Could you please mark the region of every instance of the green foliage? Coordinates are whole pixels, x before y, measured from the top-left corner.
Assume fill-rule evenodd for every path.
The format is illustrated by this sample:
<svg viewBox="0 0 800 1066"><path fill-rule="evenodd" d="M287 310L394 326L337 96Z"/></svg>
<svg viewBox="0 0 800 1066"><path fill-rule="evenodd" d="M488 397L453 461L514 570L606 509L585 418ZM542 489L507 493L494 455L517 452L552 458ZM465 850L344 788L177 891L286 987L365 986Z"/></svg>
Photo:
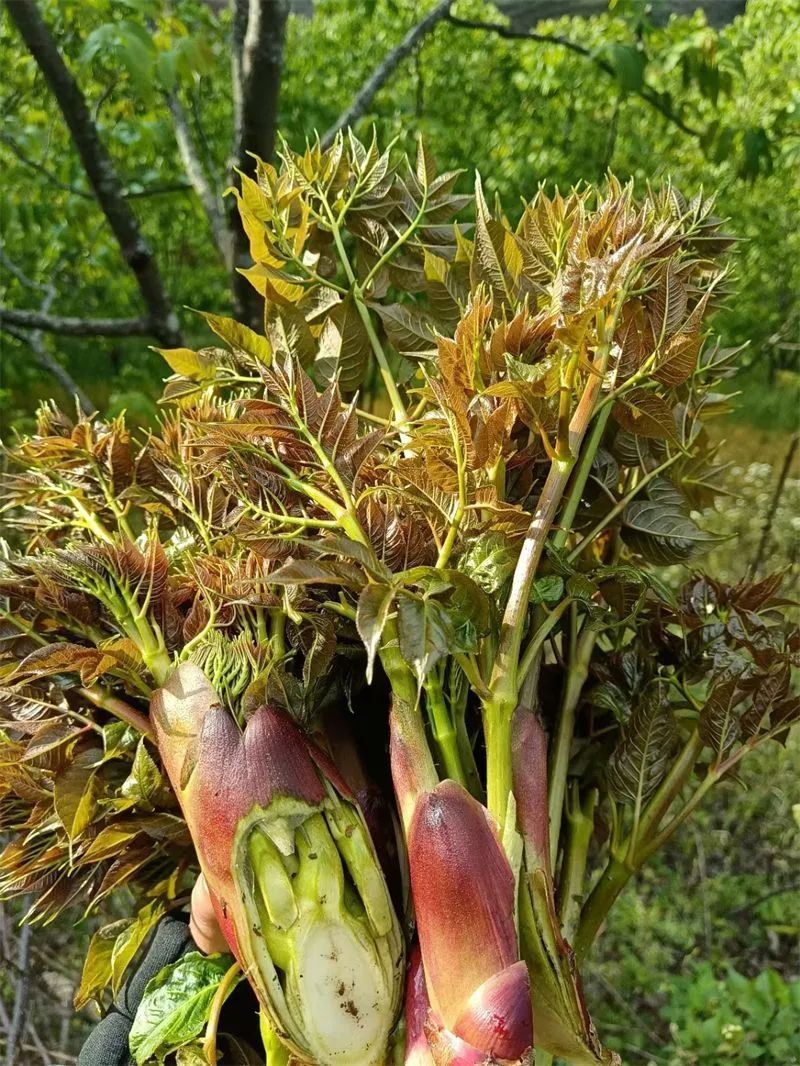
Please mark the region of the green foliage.
<svg viewBox="0 0 800 1066"><path fill-rule="evenodd" d="M773 970L766 970L749 980L732 969L718 979L709 965L699 967L688 976L674 980L670 1001L662 1013L673 1031L677 1062L701 1063L750 1062L765 1063L790 1063L800 1058L800 980L785 981Z"/></svg>
<svg viewBox="0 0 800 1066"><path fill-rule="evenodd" d="M586 975L591 999L598 1005L598 1023L628 1063L710 1066L747 1061L747 1048L752 1048L755 1062L788 1064L798 1058L798 990L794 964L800 904L796 873L800 859L800 832L791 810L797 799L796 770L800 737L796 733L785 748L756 754L738 782L722 787L697 814L694 830L676 836L620 899L611 915ZM779 1043L771 1052L768 1042L788 1038L788 1046ZM726 1043L722 1026L734 1027Z"/></svg>
<svg viewBox="0 0 800 1066"><path fill-rule="evenodd" d="M797 215L800 211L792 41L797 35L797 8L791 0L750 0L746 14L717 34L698 15L656 28L643 19L641 5L618 5L613 15L590 19L564 19L538 27L544 34L563 35L589 51L588 57L548 42L508 40L443 24L423 44L417 61L404 63L361 121L365 130L374 120L384 140L398 134L410 148L410 129L421 130L444 170L472 165L485 174L488 200L501 190L506 210L515 215L520 191L541 179L551 188L599 178L609 166L642 182L670 175L685 189L716 189L719 206L739 238L737 300L717 317L724 344L750 343L754 363L771 358L766 342L777 333L789 342L796 333L798 278ZM221 174L230 149L229 12L216 15L200 0L171 4L55 3L42 7L88 98L156 254L176 306L226 307L228 286L195 196L187 192L163 91L174 87L184 100L209 173ZM4 58L6 106L4 241L7 253L31 278L56 284L58 313L125 315L138 313L136 290L91 196L58 112L6 20L0 34ZM290 18L281 105L281 129L292 145L312 129L325 130L348 104L380 55L390 50L418 15L418 4L378 0L369 12L340 0L329 0L312 19ZM102 410L128 408L140 422L152 419L158 367L137 338L108 342L59 337L54 349ZM52 388L18 342L6 340L10 420L24 420ZM6 274L3 301L15 306L35 307L39 296ZM646 83L655 101L701 134L683 132L638 94ZM482 20L493 16L483 3L460 4L459 13ZM191 339L200 336L200 325L183 315Z"/></svg>
<svg viewBox="0 0 800 1066"><path fill-rule="evenodd" d="M202 955L197 951L183 956L177 963L166 966L147 985L133 1021L129 1039L130 1049L137 1066L141 1066L153 1058L162 1063L166 1056L183 1045L191 1042L203 1029L207 1021L210 1007L233 961L230 955ZM243 975L239 975L226 986L228 995Z"/></svg>

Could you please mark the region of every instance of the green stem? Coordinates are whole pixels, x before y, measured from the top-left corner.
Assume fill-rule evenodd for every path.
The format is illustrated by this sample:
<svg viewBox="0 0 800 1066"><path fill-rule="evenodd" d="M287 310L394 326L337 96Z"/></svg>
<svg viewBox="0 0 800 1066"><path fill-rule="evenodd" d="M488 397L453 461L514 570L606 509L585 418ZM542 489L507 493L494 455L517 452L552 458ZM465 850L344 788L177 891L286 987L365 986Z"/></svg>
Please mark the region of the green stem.
<svg viewBox="0 0 800 1066"><path fill-rule="evenodd" d="M559 527L553 538L553 544L558 548L563 547L566 541L577 513L596 453L600 445L611 410L610 406L600 409L593 423L591 431L581 452L581 457L572 480L565 504L559 516Z"/></svg>
<svg viewBox="0 0 800 1066"><path fill-rule="evenodd" d="M549 799L550 853L554 871L557 864L557 852L577 709L584 684L588 675L589 665L597 636L597 630L588 622L580 635L573 641L572 656L567 671L557 729L549 771Z"/></svg>
<svg viewBox="0 0 800 1066"><path fill-rule="evenodd" d="M587 546L593 541L596 536L612 523L615 518L622 513L632 499L636 497L647 484L664 471L681 457L682 452L678 452L647 474L626 494L617 503L581 540L569 554L570 561L576 559Z"/></svg>
<svg viewBox="0 0 800 1066"><path fill-rule="evenodd" d="M579 963L584 959L592 945L601 926L612 906L636 871L620 858L612 857L590 895L582 911L577 933L573 943L576 959Z"/></svg>
<svg viewBox="0 0 800 1066"><path fill-rule="evenodd" d="M584 889L588 852L594 829L594 812L599 796L596 788L590 791L583 805L580 801L579 786L575 781L570 787L566 810L568 835L558 892L559 910L564 935L568 941L573 938L580 918Z"/></svg>
<svg viewBox="0 0 800 1066"><path fill-rule="evenodd" d="M628 848L628 861L637 868L642 863L638 850L639 841L643 841L645 848L650 844L649 839L658 828L673 802L685 785L692 773L703 747L698 731L694 729L674 763L660 785L649 799L632 834Z"/></svg>
<svg viewBox="0 0 800 1066"><path fill-rule="evenodd" d="M399 391L382 345L375 329L368 309L359 296L354 294L356 307L363 324L380 369L382 379L396 416L397 420L401 427L408 424L408 416L405 405Z"/></svg>
<svg viewBox="0 0 800 1066"><path fill-rule="evenodd" d="M426 707L431 730L446 776L467 788L467 781L461 762L456 730L446 704L438 672L435 668L425 679Z"/></svg>
<svg viewBox="0 0 800 1066"><path fill-rule="evenodd" d="M462 522L466 513L467 505L466 467L457 428L453 426L452 421L448 415L457 468L458 488L458 502L437 560L436 567L441 570L447 566Z"/></svg>
<svg viewBox="0 0 800 1066"><path fill-rule="evenodd" d="M368 310L358 289L357 280L342 240L340 226L329 212L329 220L336 249L350 285L357 311L361 319L378 363L383 381L398 421L402 425L406 424L408 419L407 412L390 367L384 350L377 335Z"/></svg>
<svg viewBox="0 0 800 1066"><path fill-rule="evenodd" d="M223 977L212 1001L203 1043L203 1051L209 1066L217 1066L217 1035L220 1016L223 1005L235 981L239 979L241 968L238 962L234 962Z"/></svg>
<svg viewBox="0 0 800 1066"><path fill-rule="evenodd" d="M149 718L121 699L108 692L98 684L78 688L78 693L88 700L95 706L105 711L134 728L150 739L155 741L155 733Z"/></svg>
<svg viewBox="0 0 800 1066"><path fill-rule="evenodd" d="M523 682L540 652L546 638L555 627L569 606L574 602L570 597L567 597L546 614L544 619L536 629L520 660L519 675L520 686Z"/></svg>
<svg viewBox="0 0 800 1066"><path fill-rule="evenodd" d="M709 775L701 784L689 802L659 835L646 839L655 831L691 775L703 745L696 730L694 730L666 777L645 806L638 824L629 842L623 849L626 853L624 860L620 854L613 856L596 884L583 909L574 946L579 961L588 953L602 923L627 882L692 812L714 782L713 775ZM638 844L641 840L645 841L644 847Z"/></svg>

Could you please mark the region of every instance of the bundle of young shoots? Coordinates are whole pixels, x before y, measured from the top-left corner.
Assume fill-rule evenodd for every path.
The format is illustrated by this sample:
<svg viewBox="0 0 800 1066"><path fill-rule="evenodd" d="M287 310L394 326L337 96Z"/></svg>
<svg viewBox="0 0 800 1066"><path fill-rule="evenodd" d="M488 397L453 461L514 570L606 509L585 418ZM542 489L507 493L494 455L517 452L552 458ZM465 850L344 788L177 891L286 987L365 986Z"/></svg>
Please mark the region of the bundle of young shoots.
<svg viewBox="0 0 800 1066"><path fill-rule="evenodd" d="M673 575L713 540L691 517L720 494L720 468L703 426L725 404L716 387L734 371L737 354L708 342L705 323L725 275L718 258L730 243L702 197L688 202L671 187L641 196L619 185L532 198L513 225L482 193L456 194L457 173L438 174L422 144L413 163L348 135L264 165L236 191L254 265L244 272L264 299L264 331L205 313L215 346L163 351L170 368L160 426L136 440L122 419L71 418L46 404L33 434L9 446L4 498L12 539L2 570L0 812L10 839L0 859L0 893L33 898L29 920L46 921L76 903L92 909L123 887L139 901L136 914L99 930L90 947L77 1004L115 994L150 931L203 871L234 959L190 956L148 986L130 1041L138 1063L179 1051L185 1061L217 1062L219 1005L243 974L262 1006L264 1046L251 1060L332 1065L528 1062L610 1063L584 1003L578 971L619 892L704 798L760 742L783 738L800 709L789 683L800 640L783 618L779 576L731 587L692 571L678 590Z"/></svg>

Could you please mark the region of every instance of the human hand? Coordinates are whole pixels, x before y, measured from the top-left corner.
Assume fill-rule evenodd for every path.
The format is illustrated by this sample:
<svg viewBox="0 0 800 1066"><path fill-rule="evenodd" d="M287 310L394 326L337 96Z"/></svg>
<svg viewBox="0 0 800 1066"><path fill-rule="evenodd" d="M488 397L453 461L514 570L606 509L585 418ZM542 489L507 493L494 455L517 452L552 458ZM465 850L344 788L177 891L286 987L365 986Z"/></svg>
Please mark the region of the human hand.
<svg viewBox="0 0 800 1066"><path fill-rule="evenodd" d="M220 928L213 906L209 889L202 872L194 885L191 896L189 930L192 937L199 950L205 954L222 953L230 952L230 948Z"/></svg>

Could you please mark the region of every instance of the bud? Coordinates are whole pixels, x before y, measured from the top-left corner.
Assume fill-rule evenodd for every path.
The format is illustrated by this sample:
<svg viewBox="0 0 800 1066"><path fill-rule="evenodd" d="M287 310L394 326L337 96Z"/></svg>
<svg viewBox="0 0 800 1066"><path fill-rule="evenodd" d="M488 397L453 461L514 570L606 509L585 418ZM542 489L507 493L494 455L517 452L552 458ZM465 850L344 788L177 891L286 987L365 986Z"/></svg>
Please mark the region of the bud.
<svg viewBox="0 0 800 1066"><path fill-rule="evenodd" d="M367 1066L384 1063L389 1036L399 1007L403 983L403 940L389 893L361 812L332 764L283 711L265 705L241 728L221 704L201 669L185 662L153 698L152 711L162 758L183 810L226 938L248 977L275 1032L299 1060L310 1063Z"/></svg>
<svg viewBox="0 0 800 1066"><path fill-rule="evenodd" d="M448 779L432 787L420 787L421 775L417 770L413 747L405 743L402 731L392 722L392 763L395 786L406 826L412 892L429 1008L424 1029L435 1066L473 1066L492 1062L529 1062L534 1041L530 983L525 963L520 960L516 923L516 880L489 812L460 785ZM408 985L407 1026L417 1032L420 1007L418 985ZM417 1039L415 1054L423 1062Z"/></svg>

